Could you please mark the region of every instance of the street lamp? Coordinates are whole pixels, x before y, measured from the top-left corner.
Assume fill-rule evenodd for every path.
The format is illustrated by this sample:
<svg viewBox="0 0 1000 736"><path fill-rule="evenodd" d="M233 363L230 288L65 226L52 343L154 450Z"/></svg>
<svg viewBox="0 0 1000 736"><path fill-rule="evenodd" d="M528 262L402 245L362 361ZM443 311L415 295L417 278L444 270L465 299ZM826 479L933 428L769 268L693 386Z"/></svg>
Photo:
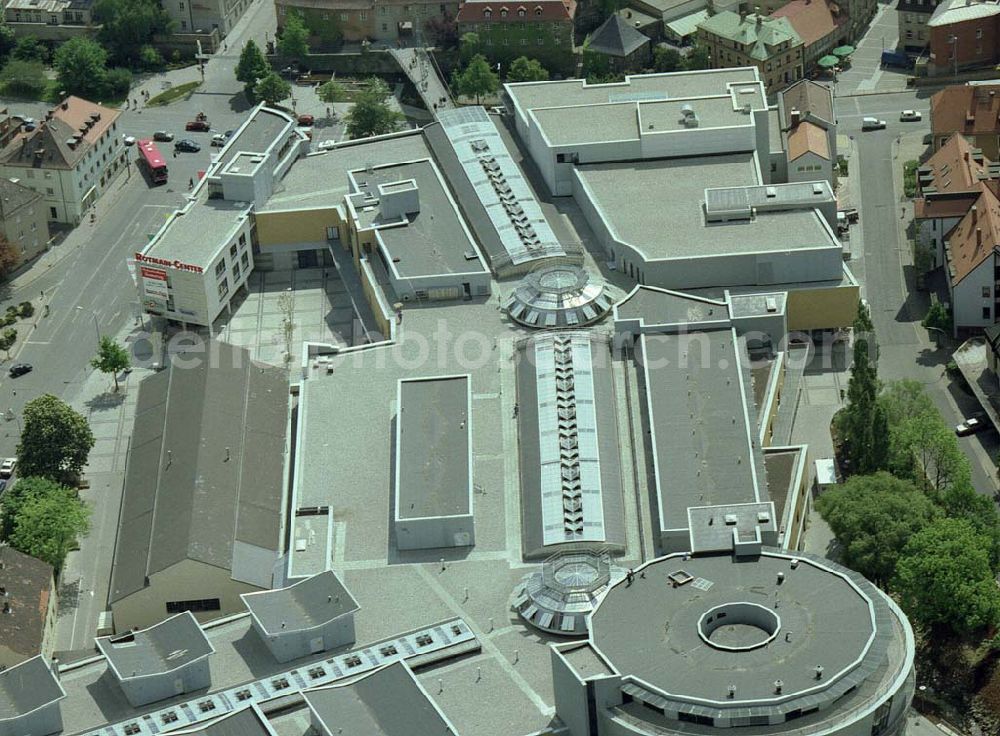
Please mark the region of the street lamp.
<svg viewBox="0 0 1000 736"><path fill-rule="evenodd" d="M96 311L90 310L86 310L81 306L76 306L76 310L81 311L91 311L94 321L97 338L98 346L100 346L101 340L101 334L97 316Z"/></svg>

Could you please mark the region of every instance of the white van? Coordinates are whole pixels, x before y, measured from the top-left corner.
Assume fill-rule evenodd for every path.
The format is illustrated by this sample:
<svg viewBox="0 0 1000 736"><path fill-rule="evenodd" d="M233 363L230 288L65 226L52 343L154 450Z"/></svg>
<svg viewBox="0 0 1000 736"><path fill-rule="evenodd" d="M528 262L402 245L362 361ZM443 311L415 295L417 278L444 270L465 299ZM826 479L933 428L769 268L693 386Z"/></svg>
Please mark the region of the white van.
<svg viewBox="0 0 1000 736"><path fill-rule="evenodd" d="M871 117L863 117L861 129L864 131L883 129L886 127L886 121Z"/></svg>

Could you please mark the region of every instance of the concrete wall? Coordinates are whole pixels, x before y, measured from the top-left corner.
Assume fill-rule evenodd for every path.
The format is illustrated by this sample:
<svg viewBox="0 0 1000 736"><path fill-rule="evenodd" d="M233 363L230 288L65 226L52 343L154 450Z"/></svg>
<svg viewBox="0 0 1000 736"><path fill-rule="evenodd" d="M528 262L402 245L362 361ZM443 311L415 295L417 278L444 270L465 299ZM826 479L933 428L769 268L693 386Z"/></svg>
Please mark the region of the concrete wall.
<svg viewBox="0 0 1000 736"><path fill-rule="evenodd" d="M43 200L37 200L6 214L6 219L0 221L0 232L12 246L17 258L15 268L38 255L47 249L49 237L48 218L48 210Z"/></svg>
<svg viewBox="0 0 1000 736"><path fill-rule="evenodd" d="M260 591L260 587L239 582L232 579L228 570L192 560L186 560L151 576L147 587L112 604L115 631L119 633L135 628L146 628L163 620L169 616L166 607L167 602L218 598L220 602L220 611L193 612L197 620L201 623L246 611L239 594Z"/></svg>
<svg viewBox="0 0 1000 736"><path fill-rule="evenodd" d="M340 617L319 628L303 631L291 631L269 637L258 625L256 619L252 619L254 628L276 660L283 663L319 652L331 650L355 643L354 613Z"/></svg>
<svg viewBox="0 0 1000 736"><path fill-rule="evenodd" d="M934 267L944 265L944 238L961 219L960 217L949 217L947 218L935 218L915 220L915 232L917 244L930 246L934 256Z"/></svg>
<svg viewBox="0 0 1000 736"><path fill-rule="evenodd" d="M568 728L571 736L598 736L590 731L589 724L586 687L558 649L552 646L550 652L553 691L556 713Z"/></svg>
<svg viewBox="0 0 1000 736"><path fill-rule="evenodd" d="M208 657L172 672L142 677L129 678L127 673L120 673L126 678L119 683L129 703L134 707L138 707L170 698L178 695L208 688L211 683Z"/></svg>
<svg viewBox="0 0 1000 736"><path fill-rule="evenodd" d="M404 550L475 546L474 516L470 514L444 517L429 517L413 519L396 519L394 525L397 549Z"/></svg>
<svg viewBox="0 0 1000 736"><path fill-rule="evenodd" d="M257 239L262 251L266 253L268 246L273 245L302 242L323 242L327 240L327 227L337 227L343 240L347 237L347 226L343 223L339 210L335 207L272 212L256 213Z"/></svg>
<svg viewBox="0 0 1000 736"><path fill-rule="evenodd" d="M857 312L857 306L860 295L859 287L855 285L844 285L836 287L821 287L814 289L797 289L789 291L786 306L789 331L820 329L843 328L850 326L853 322Z"/></svg>
<svg viewBox="0 0 1000 736"><path fill-rule="evenodd" d="M646 159L730 153L756 150L756 135L754 126L747 125L740 127L703 127L679 130L648 132L640 128L641 158ZM697 113L698 103L695 99L691 104ZM748 114L746 118L748 122L752 119Z"/></svg>
<svg viewBox="0 0 1000 736"><path fill-rule="evenodd" d="M59 733L63 730L63 726L59 704L54 703L18 719L0 721L0 736L48 736Z"/></svg>
<svg viewBox="0 0 1000 736"><path fill-rule="evenodd" d="M825 180L833 184L833 164L831 160L817 155L811 152L807 152L794 161L789 162L787 169L788 182L807 182Z"/></svg>
<svg viewBox="0 0 1000 736"><path fill-rule="evenodd" d="M979 328L991 325L996 321L994 302L996 295L994 289L994 257L986 259L956 285L951 288L954 324L956 328ZM984 313L984 309L989 311Z"/></svg>

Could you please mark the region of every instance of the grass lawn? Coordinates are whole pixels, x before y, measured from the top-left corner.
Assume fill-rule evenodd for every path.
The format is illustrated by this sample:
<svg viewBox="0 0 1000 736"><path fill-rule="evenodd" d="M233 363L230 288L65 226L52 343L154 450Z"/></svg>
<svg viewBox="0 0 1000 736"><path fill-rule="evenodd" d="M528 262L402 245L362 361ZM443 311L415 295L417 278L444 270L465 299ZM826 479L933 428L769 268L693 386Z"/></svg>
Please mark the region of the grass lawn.
<svg viewBox="0 0 1000 736"><path fill-rule="evenodd" d="M196 89L201 85L201 82L193 81L175 86L153 97L147 102L147 106L161 106L169 104L179 99L188 97Z"/></svg>

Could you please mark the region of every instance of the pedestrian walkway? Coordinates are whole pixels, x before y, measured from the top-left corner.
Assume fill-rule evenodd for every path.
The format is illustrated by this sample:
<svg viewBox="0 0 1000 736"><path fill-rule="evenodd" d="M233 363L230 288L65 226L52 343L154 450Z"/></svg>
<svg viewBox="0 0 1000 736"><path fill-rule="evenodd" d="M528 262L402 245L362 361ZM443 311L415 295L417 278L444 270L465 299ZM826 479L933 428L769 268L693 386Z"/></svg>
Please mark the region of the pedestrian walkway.
<svg viewBox="0 0 1000 736"><path fill-rule="evenodd" d="M438 68L425 49L421 48L397 48L389 50L402 70L413 83L427 110L436 116L436 111L453 107L453 103L447 86L439 75Z"/></svg>

